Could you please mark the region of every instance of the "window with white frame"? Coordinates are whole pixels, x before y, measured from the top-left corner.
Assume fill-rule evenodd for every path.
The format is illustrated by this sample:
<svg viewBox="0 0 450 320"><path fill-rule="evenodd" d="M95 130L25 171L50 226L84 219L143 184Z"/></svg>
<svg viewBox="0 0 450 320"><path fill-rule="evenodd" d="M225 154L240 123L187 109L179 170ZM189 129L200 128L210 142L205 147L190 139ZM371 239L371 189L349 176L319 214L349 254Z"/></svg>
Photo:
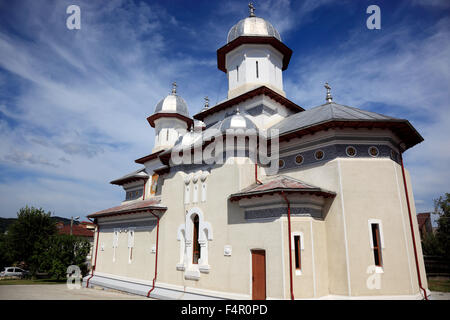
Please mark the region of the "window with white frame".
<svg viewBox="0 0 450 320"><path fill-rule="evenodd" d="M369 231L369 239L373 257L373 262L376 267L380 269L383 267L383 258L382 254L384 247L384 241L383 236L382 225L381 220L377 219L371 219L368 221Z"/></svg>
<svg viewBox="0 0 450 320"><path fill-rule="evenodd" d="M134 228L130 228L128 231L128 240L129 258L128 262L131 263L133 259L133 254L134 242L135 232Z"/></svg>
<svg viewBox="0 0 450 320"><path fill-rule="evenodd" d="M184 243L180 243L180 259L177 265L177 270L185 270L185 278L194 279L199 279L201 273L199 272L208 273L210 268L208 261L208 241L212 241L213 237L211 225L205 221L202 211L198 208L193 208L186 213L185 224L179 226L177 239Z"/></svg>
<svg viewBox="0 0 450 320"><path fill-rule="evenodd" d="M190 187L191 175L189 174L184 177L185 188L184 193L184 204L189 204L190 202Z"/></svg>
<svg viewBox="0 0 450 320"><path fill-rule="evenodd" d="M203 171L200 176L201 184L201 201L204 202L206 201L207 197L207 184L206 180L209 174L209 172L207 171Z"/></svg>
<svg viewBox="0 0 450 320"><path fill-rule="evenodd" d="M293 262L295 269L296 275L301 275L302 273L302 251L304 250L303 233L301 232L292 232L291 237L291 241L292 245L291 249L294 256Z"/></svg>
<svg viewBox="0 0 450 320"><path fill-rule="evenodd" d="M113 242L112 246L113 248L113 262L115 262L116 258L116 248L118 248L119 233L119 229L114 229L113 236Z"/></svg>

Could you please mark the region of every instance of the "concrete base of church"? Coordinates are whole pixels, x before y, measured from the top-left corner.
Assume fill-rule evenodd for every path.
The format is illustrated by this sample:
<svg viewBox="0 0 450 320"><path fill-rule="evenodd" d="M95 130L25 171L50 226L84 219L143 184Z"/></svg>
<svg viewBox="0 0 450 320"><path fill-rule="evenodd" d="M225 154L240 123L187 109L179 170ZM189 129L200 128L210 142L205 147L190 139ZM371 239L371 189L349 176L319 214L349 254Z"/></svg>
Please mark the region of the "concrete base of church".
<svg viewBox="0 0 450 320"><path fill-rule="evenodd" d="M185 288L157 282L154 289L149 297L156 299L171 300L221 300L225 299L236 300L250 300L251 296L228 293L216 292L191 288ZM152 287L152 283L149 281L120 277L108 274L95 274L89 281L89 287L93 288L97 287L122 291L137 295L146 296L149 291ZM423 300L423 296L420 293L415 295L399 295L359 296L353 296L331 295L323 296L316 299L319 300ZM83 287L86 287L87 281L92 275L87 275L83 280ZM277 300L268 296L267 300ZM432 293L427 289L428 296ZM304 299L307 300L317 300L315 299Z"/></svg>
<svg viewBox="0 0 450 320"><path fill-rule="evenodd" d="M89 280L89 287L92 288L97 287L122 291L137 295L146 296L152 287L152 282L136 279L124 278L106 274L96 274ZM189 289L183 290L183 287L173 286L156 282L155 288L150 295L151 298L168 300L206 300L229 299L246 299L243 297L223 297L220 293L210 292L205 293L195 292L188 292ZM87 281L91 276L90 274L83 279L83 287L86 287Z"/></svg>

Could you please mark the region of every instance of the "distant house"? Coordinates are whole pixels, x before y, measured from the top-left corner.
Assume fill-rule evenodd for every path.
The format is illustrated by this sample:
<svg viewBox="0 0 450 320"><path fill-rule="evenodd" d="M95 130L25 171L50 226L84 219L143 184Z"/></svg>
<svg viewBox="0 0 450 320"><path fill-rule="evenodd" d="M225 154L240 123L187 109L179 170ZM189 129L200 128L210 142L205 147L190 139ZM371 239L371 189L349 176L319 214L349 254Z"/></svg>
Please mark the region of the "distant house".
<svg viewBox="0 0 450 320"><path fill-rule="evenodd" d="M429 212L425 212L427 213L418 213L417 216L420 234L421 240L423 240L426 234L432 233L433 231L431 220L431 213Z"/></svg>
<svg viewBox="0 0 450 320"><path fill-rule="evenodd" d="M92 256L92 251L94 243L94 238L95 226L92 222L83 221L78 224L73 224L72 229L72 235L85 238L90 242L90 251L86 259L90 269ZM71 224L65 224L62 222L57 222L57 229L59 234L64 234L71 235Z"/></svg>

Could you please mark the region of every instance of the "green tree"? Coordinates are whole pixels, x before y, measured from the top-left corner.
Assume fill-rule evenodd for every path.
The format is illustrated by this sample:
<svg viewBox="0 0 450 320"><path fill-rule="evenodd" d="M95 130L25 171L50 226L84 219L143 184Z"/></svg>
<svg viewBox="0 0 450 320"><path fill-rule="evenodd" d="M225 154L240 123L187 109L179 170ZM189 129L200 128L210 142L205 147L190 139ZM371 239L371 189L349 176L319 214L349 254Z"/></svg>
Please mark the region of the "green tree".
<svg viewBox="0 0 450 320"><path fill-rule="evenodd" d="M21 208L17 214L17 220L8 228L8 232L6 236L6 244L8 251L8 258L19 263L24 262L26 266L34 276L38 269L38 258L40 253L38 248L41 248L40 243L46 241L50 236L55 235L57 231L55 222L50 218L51 212L46 213L42 208L38 209L33 207L26 206L25 208Z"/></svg>
<svg viewBox="0 0 450 320"><path fill-rule="evenodd" d="M13 261L9 253L8 246L6 239L6 235L4 233L0 233L0 267L3 271L3 267L6 267L10 266L13 262Z"/></svg>
<svg viewBox="0 0 450 320"><path fill-rule="evenodd" d="M450 193L446 193L445 196L441 196L437 199L434 200L435 209L434 214L437 214L439 216L438 221L438 226L436 234L436 239L442 252L442 256L449 260L450 260Z"/></svg>
<svg viewBox="0 0 450 320"><path fill-rule="evenodd" d="M81 237L77 237L70 235L59 234L49 237L47 240L40 243L39 252L40 252L39 259L39 270L47 273L54 278L58 279L66 278L67 268L71 265L77 265L80 269L83 276L87 274L86 256L87 256L90 250L90 245L89 241Z"/></svg>
<svg viewBox="0 0 450 320"><path fill-rule="evenodd" d="M424 255L431 256L443 256L444 253L438 240L435 234L431 233L426 233L423 238L422 241L422 247Z"/></svg>

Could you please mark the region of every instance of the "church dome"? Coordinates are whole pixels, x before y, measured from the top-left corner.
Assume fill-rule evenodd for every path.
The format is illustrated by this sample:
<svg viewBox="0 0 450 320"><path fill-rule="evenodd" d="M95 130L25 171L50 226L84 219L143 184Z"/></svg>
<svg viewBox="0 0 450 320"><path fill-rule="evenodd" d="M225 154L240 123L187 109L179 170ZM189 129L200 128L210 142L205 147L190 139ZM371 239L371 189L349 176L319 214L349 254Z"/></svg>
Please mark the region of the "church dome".
<svg viewBox="0 0 450 320"><path fill-rule="evenodd" d="M228 129L234 129L232 130L241 129L252 129L257 130L257 128L253 121L244 115L240 115L239 108L236 113L228 117L223 120L220 126L220 131L224 132Z"/></svg>
<svg viewBox="0 0 450 320"><path fill-rule="evenodd" d="M262 18L254 16L251 16L241 20L235 25L229 31L227 39L227 43L229 43L237 38L241 36L253 36L270 37L274 37L280 41L281 39L279 32L275 29L271 23Z"/></svg>
<svg viewBox="0 0 450 320"><path fill-rule="evenodd" d="M176 94L176 84L173 85L172 93L160 100L157 104L155 108L155 113L176 113L184 116L189 118L189 114L187 104L184 99L180 96Z"/></svg>

